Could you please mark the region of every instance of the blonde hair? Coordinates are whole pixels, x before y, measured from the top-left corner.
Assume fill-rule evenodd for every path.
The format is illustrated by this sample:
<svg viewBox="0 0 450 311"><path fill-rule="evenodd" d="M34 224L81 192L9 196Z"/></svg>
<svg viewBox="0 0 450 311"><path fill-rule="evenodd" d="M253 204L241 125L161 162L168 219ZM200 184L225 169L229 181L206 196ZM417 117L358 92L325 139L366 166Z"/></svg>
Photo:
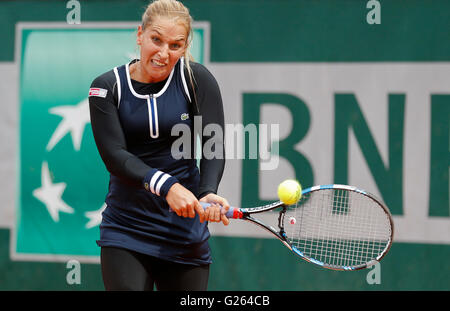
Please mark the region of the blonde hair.
<svg viewBox="0 0 450 311"><path fill-rule="evenodd" d="M165 17L172 18L176 20L182 24L186 29L188 36L186 42L186 49L184 55L185 64L188 71L190 80L193 88L194 86L192 80L193 79L192 70L190 66L190 61L194 61L194 60L190 52L190 45L192 41L193 37L192 23L193 21L188 8L183 5L180 1L174 0L153 0L147 7L142 17L142 29L144 30L149 25L158 17Z"/></svg>

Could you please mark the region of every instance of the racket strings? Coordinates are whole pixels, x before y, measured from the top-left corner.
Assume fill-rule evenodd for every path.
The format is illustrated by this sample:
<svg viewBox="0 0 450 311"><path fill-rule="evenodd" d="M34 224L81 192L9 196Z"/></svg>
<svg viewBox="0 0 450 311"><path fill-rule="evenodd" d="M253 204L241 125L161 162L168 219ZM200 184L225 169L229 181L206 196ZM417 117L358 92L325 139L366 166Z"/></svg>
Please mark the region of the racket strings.
<svg viewBox="0 0 450 311"><path fill-rule="evenodd" d="M391 236L389 218L374 200L360 193L341 189L331 189L313 192L305 196L297 207L290 208L284 217L295 218L295 224L289 223L285 226L286 234L292 245L302 252L305 256L322 262L326 265L340 267L349 267L361 265L376 259L384 251L388 244Z"/></svg>

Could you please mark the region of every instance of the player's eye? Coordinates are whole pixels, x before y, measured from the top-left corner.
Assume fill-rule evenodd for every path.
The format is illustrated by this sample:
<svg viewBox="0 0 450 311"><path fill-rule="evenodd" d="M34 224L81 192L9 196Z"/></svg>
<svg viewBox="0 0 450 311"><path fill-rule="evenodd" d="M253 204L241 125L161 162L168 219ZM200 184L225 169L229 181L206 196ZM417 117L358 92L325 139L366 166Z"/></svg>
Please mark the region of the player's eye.
<svg viewBox="0 0 450 311"><path fill-rule="evenodd" d="M154 36L154 37L151 38L153 42L158 43L162 42L161 41L159 38Z"/></svg>
<svg viewBox="0 0 450 311"><path fill-rule="evenodd" d="M180 48L182 46L180 44L176 43L172 44L170 46L171 49L176 50Z"/></svg>

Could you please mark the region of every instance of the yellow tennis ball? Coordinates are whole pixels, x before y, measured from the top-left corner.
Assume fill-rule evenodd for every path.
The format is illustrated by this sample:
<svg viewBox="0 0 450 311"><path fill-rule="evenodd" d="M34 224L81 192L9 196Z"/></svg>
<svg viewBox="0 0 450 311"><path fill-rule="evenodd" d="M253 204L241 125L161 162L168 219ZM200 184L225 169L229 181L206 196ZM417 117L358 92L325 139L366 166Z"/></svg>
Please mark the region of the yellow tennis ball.
<svg viewBox="0 0 450 311"><path fill-rule="evenodd" d="M302 194L302 188L299 182L295 180L289 179L284 181L278 186L278 196L280 200L281 201L285 204L290 205L297 203L300 199Z"/></svg>

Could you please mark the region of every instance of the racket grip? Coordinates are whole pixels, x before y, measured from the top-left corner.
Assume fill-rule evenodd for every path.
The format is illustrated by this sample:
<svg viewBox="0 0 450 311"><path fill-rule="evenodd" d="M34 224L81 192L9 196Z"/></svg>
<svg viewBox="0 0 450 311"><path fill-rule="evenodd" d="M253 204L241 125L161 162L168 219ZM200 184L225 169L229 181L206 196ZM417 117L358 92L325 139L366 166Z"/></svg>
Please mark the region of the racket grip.
<svg viewBox="0 0 450 311"><path fill-rule="evenodd" d="M244 216L243 215L242 211L238 208L234 207L230 207L225 216L230 219L240 219ZM212 204L209 203L201 202L200 203L204 209L205 209Z"/></svg>

